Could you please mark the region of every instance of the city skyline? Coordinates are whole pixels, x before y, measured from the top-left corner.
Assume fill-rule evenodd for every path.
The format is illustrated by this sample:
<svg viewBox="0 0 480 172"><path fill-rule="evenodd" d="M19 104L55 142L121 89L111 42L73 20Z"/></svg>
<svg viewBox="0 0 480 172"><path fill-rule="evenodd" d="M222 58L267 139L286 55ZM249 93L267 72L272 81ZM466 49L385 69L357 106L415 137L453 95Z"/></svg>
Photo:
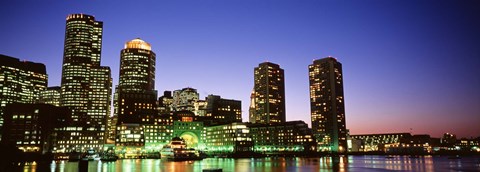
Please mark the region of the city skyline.
<svg viewBox="0 0 480 172"><path fill-rule="evenodd" d="M472 31L480 27L471 23L466 19L456 22L473 24L468 37L462 33L455 32L440 40L457 39L458 47L452 47L446 43L438 45L431 42L427 47L416 48L415 39L411 40L390 37L383 39L376 37L371 41L372 45L364 50L358 49L354 52L346 50L359 43L357 39L355 44L341 43L350 39L337 34L342 41L332 43L339 45L322 47L323 43L318 41L319 37L305 41L300 40L310 37L311 30L307 26L318 28L314 23L317 16L302 20L280 20L250 31L257 34L250 35L245 32L238 32L250 36L241 42L228 43L239 37L227 36L239 30L233 29L220 35L213 35L205 28L197 28L198 36L188 30L167 30L164 35L158 31L159 36L140 28L127 29L115 32L116 25L126 24L114 19L114 13L102 12L100 7L88 9L88 5L82 9L71 8L40 15L55 16L44 20L53 23L51 27L53 31L58 33L44 34L55 39L48 43L38 42L44 37L38 34L30 40L24 37L14 37L24 28L26 36L35 32L29 27L21 27L12 35L8 27L3 34L7 39L0 44L0 53L39 63L45 63L49 77L49 86L60 86L60 73L64 32L58 31L64 29L65 17L69 14L82 12L95 16L99 20L104 22L104 39L102 51L102 66L111 66L114 86L118 84L118 65L121 48L126 41L139 37L152 44L153 49L157 52L157 72L156 89L160 92L190 87L198 89L201 97L214 94L243 101L243 120L248 119L248 108L253 80L252 69L261 62L268 61L279 64L285 71L287 121L303 120L310 125L308 90L308 65L313 61L305 59L318 59L331 55L337 58L344 64L345 96L347 127L352 134L358 134L388 132L407 132L431 134L438 137L445 132L450 132L462 137L478 136L479 127L475 121L479 121L480 108L476 107L480 102L478 88L480 84L479 79L474 75L479 73L477 68L479 51L474 49L474 43L478 43L480 35ZM298 33L298 36L282 37L279 42L269 46L260 40L252 45L244 44L252 38L263 34L277 22L282 25L295 21L300 22L301 29L291 27L296 31L306 29L309 33ZM380 56L388 56L397 53L401 54L411 49L424 56L446 53L438 59L432 57L404 59L390 58L382 60ZM253 21L253 26L276 16L289 17L280 10L287 9L286 4L272 5L271 15L258 15L265 18ZM408 32L416 29L397 30L389 31L396 24L391 24L383 34L369 31L371 35L379 34L385 36L400 31ZM265 35L265 39L279 40L274 37L287 33L296 34L286 29L270 35ZM294 9L300 15L292 15L296 19L301 19L309 14L317 14L310 8L304 13ZM0 20L12 25L19 24L4 16L10 16L1 12ZM373 52L381 42L390 43L385 51ZM430 27L416 23L421 28L416 34L427 34ZM33 49L25 52L17 50L21 42L24 46L33 46ZM460 60L446 56L455 54L470 55L465 59ZM227 7L239 10L235 12L245 15L243 11L250 4L242 4L241 8ZM439 31L439 33L428 35L424 39L443 33L465 29L466 28ZM245 46L229 53L221 48L229 49L239 44ZM294 43L311 43L306 47L290 46ZM180 34L191 33L185 37L167 36L175 33ZM22 20L29 15L20 14L13 17ZM206 5L194 9L204 11L211 7ZM298 58L295 54L303 50L309 51ZM28 26L35 22L29 19L22 23ZM459 6L466 9L466 14L475 7ZM368 55L376 57L357 60ZM161 22L150 26L162 27ZM443 8L435 6L434 13ZM198 44L202 41L211 41L204 45ZM258 49L254 46L266 47L266 50ZM168 66L175 66L181 70L174 70ZM241 16L230 16L239 19L246 19ZM451 50L437 49L448 46ZM226 12L217 8L212 8L218 12ZM406 41L397 44L389 41ZM133 26L141 22L131 21ZM433 23L439 25L438 17ZM367 70L363 68L375 68L378 70ZM446 20L453 23L454 17ZM448 66L457 70L446 70ZM406 15L397 17L401 19L410 15ZM3 9L10 6L1 4ZM360 37L369 35L359 35L349 33ZM183 41L192 43L183 45ZM235 76L235 80L226 76ZM133 18L143 17L139 14ZM119 34L126 30L131 32ZM223 28L227 25L216 25ZM177 46L166 46L171 43ZM185 53L192 50L193 54ZM179 4L169 4L178 7ZM184 17L194 17L188 14ZM437 54L430 51L440 51ZM397 15L403 14L397 11ZM365 77L374 78L369 80Z"/></svg>

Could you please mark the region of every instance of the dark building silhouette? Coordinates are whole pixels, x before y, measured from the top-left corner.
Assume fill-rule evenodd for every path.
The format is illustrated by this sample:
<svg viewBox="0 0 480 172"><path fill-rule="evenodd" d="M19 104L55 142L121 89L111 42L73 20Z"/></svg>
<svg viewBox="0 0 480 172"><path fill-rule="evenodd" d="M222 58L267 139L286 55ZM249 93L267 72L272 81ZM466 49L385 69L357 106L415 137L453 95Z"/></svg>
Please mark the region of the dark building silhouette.
<svg viewBox="0 0 480 172"><path fill-rule="evenodd" d="M285 93L284 74L284 70L277 64L272 63L268 62L264 62L254 69L254 94L255 99L254 112L252 116L254 118L250 118L250 122L255 123L276 123L285 122L286 117L285 114Z"/></svg>
<svg viewBox="0 0 480 172"><path fill-rule="evenodd" d="M69 108L72 112L72 119L74 123L75 130L70 129L65 131L70 134L69 139L60 142L60 150L68 152L75 150L81 152L91 148L98 150L102 150L105 138L106 118L110 112L111 84L110 67L100 66L102 42L103 22L95 20L94 16L83 14L69 14L66 19L66 29L62 72L61 87L60 105Z"/></svg>
<svg viewBox="0 0 480 172"><path fill-rule="evenodd" d="M70 120L71 112L66 108L47 104L14 103L7 105L4 116L5 118L5 127L2 136L2 142L12 145L14 145L21 150L25 152L32 152L44 154L48 152L52 153L53 149L56 145L58 137L57 131L65 127L71 122Z"/></svg>
<svg viewBox="0 0 480 172"><path fill-rule="evenodd" d="M48 77L46 73L46 68L44 64L27 61L21 61L16 58L0 54L0 132L3 125L3 118L4 108L10 103L35 103L39 101L39 94L47 88Z"/></svg>
<svg viewBox="0 0 480 172"><path fill-rule="evenodd" d="M241 101L237 100L234 100L224 99L219 96L215 95L210 95L206 98L207 106L206 111L206 116L208 117L212 117L212 120L218 121L220 123L224 123L224 124L236 122L242 122L241 111Z"/></svg>
<svg viewBox="0 0 480 172"><path fill-rule="evenodd" d="M314 133L320 144L320 150L336 152L343 152L347 151L347 133L345 119L344 97L343 86L342 64L332 57L328 57L323 59L315 60L309 67L310 100L312 128Z"/></svg>

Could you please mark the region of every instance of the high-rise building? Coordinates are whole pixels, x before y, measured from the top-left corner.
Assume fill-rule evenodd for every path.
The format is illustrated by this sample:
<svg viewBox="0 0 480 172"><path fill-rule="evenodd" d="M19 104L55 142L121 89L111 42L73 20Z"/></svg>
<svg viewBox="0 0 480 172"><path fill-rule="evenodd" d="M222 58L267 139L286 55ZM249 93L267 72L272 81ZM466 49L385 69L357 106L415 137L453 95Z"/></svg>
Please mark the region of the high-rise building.
<svg viewBox="0 0 480 172"><path fill-rule="evenodd" d="M64 52L62 72L61 88L60 105L69 108L72 112L73 127L77 127L77 130L70 132L70 136L66 133L66 140L62 141L60 147L64 148L64 151L84 151L91 148L101 150L105 139L106 119L109 112L111 85L110 69L107 67L100 66L103 26L103 22L95 20L94 16L83 14L69 14L66 19L66 26Z"/></svg>
<svg viewBox="0 0 480 172"><path fill-rule="evenodd" d="M155 54L152 50L150 44L138 38L126 42L124 49L121 51L119 81L119 84L116 90L115 108L118 119L117 124L130 123L140 123L145 116L152 115L157 115L157 93L154 89L155 77Z"/></svg>
<svg viewBox="0 0 480 172"><path fill-rule="evenodd" d="M140 92L151 91L155 89L155 65L156 55L152 50L150 44L144 41L139 38L136 38L126 43L124 48L121 52L119 82L119 89L123 91L135 91Z"/></svg>
<svg viewBox="0 0 480 172"><path fill-rule="evenodd" d="M48 80L46 72L46 68L44 64L31 62L27 61L21 61L16 58L0 54L0 130L2 129L3 123L3 116L4 108L10 103L37 103L39 100L39 94L47 88L47 82Z"/></svg>
<svg viewBox="0 0 480 172"><path fill-rule="evenodd" d="M347 133L345 119L344 97L343 86L342 64L332 57L328 57L323 59L315 60L309 67L309 77L311 112L312 129L320 145L319 150L338 152L343 152L347 151Z"/></svg>
<svg viewBox="0 0 480 172"><path fill-rule="evenodd" d="M254 83L255 111L253 115L253 119L252 123L278 123L285 122L286 118L285 111L285 93L284 74L284 70L277 64L272 63L268 62L264 62L254 69Z"/></svg>
<svg viewBox="0 0 480 172"><path fill-rule="evenodd" d="M53 87L48 87L47 89L40 92L39 101L41 103L49 104L57 106L60 106L60 95L61 87L57 86Z"/></svg>
<svg viewBox="0 0 480 172"><path fill-rule="evenodd" d="M209 95L206 99L207 105L206 112L206 116L211 116L214 120L224 124L236 122L242 122L241 111L241 101L237 100L224 99L219 96L215 95Z"/></svg>
<svg viewBox="0 0 480 172"><path fill-rule="evenodd" d="M180 90L175 90L173 93L173 97L172 110L175 111L181 111L185 110L192 111L192 113L195 109L194 103L199 100L199 94L196 89L192 88L184 88Z"/></svg>

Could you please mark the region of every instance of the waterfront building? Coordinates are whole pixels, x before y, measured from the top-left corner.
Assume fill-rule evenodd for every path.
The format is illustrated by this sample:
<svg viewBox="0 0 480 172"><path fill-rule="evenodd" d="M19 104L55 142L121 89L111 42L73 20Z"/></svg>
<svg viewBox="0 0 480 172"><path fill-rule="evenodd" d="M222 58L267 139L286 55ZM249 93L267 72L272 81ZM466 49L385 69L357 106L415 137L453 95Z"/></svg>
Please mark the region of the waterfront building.
<svg viewBox="0 0 480 172"><path fill-rule="evenodd" d="M173 137L174 126L173 121L173 116L168 114L162 115L152 115L151 118L146 118L143 124L144 129L145 147L145 152L149 154L158 154L163 146L169 143Z"/></svg>
<svg viewBox="0 0 480 172"><path fill-rule="evenodd" d="M345 119L344 94L343 89L343 83L342 64L332 57L327 57L322 59L316 60L309 67L310 102L312 127L314 134L319 144L319 151L343 152L347 152L347 133Z"/></svg>
<svg viewBox="0 0 480 172"><path fill-rule="evenodd" d="M401 138L399 143L385 144L384 150L386 153L399 154L425 154L432 153L433 151L433 147L440 144L438 139L438 143L436 143L435 139L432 138L428 135L412 135L409 137L403 137Z"/></svg>
<svg viewBox="0 0 480 172"><path fill-rule="evenodd" d="M138 158L144 153L143 148L145 143L144 136L144 130L142 125L138 124L119 124L118 126L117 124L116 134L117 132L116 137L115 144L116 148L115 152L122 158Z"/></svg>
<svg viewBox="0 0 480 172"><path fill-rule="evenodd" d="M196 89L187 87L180 90L175 90L173 93L172 111L181 111L185 110L192 111L192 113L195 109L194 103L199 100L199 94Z"/></svg>
<svg viewBox="0 0 480 172"><path fill-rule="evenodd" d="M11 103L6 106L4 115L5 123L2 135L2 142L7 144L14 145L23 152L30 152L43 154L48 153L52 153L56 147L57 135L56 133L57 129L67 126L70 121L71 112L67 108L54 106L49 104L16 103Z"/></svg>
<svg viewBox="0 0 480 172"><path fill-rule="evenodd" d="M470 139L464 138L462 138L456 142L455 147L456 150L466 151L479 152L480 152L480 137L476 138L472 138Z"/></svg>
<svg viewBox="0 0 480 172"><path fill-rule="evenodd" d="M173 113L173 137L179 137L185 140L185 142L188 148L194 148L202 150L205 149L205 141L204 122L202 121L202 117L196 116L193 112L186 110L182 111L178 111Z"/></svg>
<svg viewBox="0 0 480 172"><path fill-rule="evenodd" d="M444 133L444 134L441 139L440 142L442 146L448 149L449 148L453 148L457 142L457 139L455 134L448 133Z"/></svg>
<svg viewBox="0 0 480 172"><path fill-rule="evenodd" d="M0 130L2 129L3 123L3 116L4 110L7 105L11 103L37 103L39 99L40 92L46 90L47 86L48 80L46 72L46 68L44 64L27 61L20 61L19 59L1 54L0 55Z"/></svg>
<svg viewBox="0 0 480 172"><path fill-rule="evenodd" d="M286 117L285 114L285 91L284 70L277 64L272 63L268 62L264 62L254 69L254 87L255 101L253 118L250 118L250 122L255 123L264 123L264 124L285 122Z"/></svg>
<svg viewBox="0 0 480 172"><path fill-rule="evenodd" d="M241 101L238 100L224 99L219 96L215 95L210 95L206 98L207 106L206 111L206 115L204 116L211 117L215 121L219 123L228 124L226 123L242 122L241 111Z"/></svg>
<svg viewBox="0 0 480 172"><path fill-rule="evenodd" d="M413 136L409 133L384 133L380 134L369 134L355 135L351 135L349 136L353 139L351 140L358 140L362 143L361 144L359 148L355 149L356 151L365 152L376 151L380 151L384 152L385 150L385 145L388 144L399 144L402 138L407 138Z"/></svg>
<svg viewBox="0 0 480 172"><path fill-rule="evenodd" d="M50 105L60 106L60 93L61 87L57 86L53 87L47 87L47 89L40 92L39 101L39 103L52 104Z"/></svg>
<svg viewBox="0 0 480 172"><path fill-rule="evenodd" d="M247 123L241 123L235 122L237 123L232 123L228 124L211 126L205 127L205 135L206 133L205 144L206 146L205 151L209 154L225 154L245 152L253 152L253 142L252 137L250 133L250 129L247 127Z"/></svg>
<svg viewBox="0 0 480 172"><path fill-rule="evenodd" d="M95 20L94 16L83 14L69 14L66 19L66 26L62 73L61 86L60 105L69 108L72 112L73 125L64 129L65 133L61 134L66 137L58 143L62 151L69 152L74 150L79 152L83 152L89 149L102 150L105 141L106 123L106 118L109 112L110 106L111 80L109 67L100 66L103 28L103 22Z"/></svg>
<svg viewBox="0 0 480 172"><path fill-rule="evenodd" d="M257 152L269 154L284 153L300 152L307 151L316 151L316 143L312 131L305 122L301 121L287 121L289 122L267 124L255 123L249 124L250 134L254 143L254 151Z"/></svg>

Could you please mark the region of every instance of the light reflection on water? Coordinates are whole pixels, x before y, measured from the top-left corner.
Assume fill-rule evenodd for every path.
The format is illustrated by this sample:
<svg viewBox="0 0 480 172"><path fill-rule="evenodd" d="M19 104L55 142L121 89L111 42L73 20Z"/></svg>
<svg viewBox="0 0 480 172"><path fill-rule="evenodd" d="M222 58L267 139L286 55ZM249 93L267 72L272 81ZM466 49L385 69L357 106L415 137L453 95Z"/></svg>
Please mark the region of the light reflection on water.
<svg viewBox="0 0 480 172"><path fill-rule="evenodd" d="M191 161L179 162L163 161L159 159L127 159L110 162L92 161L88 163L88 171L101 171L110 172L119 171L132 172L136 171L155 172L179 171L183 172L196 171L201 171L204 169L221 169L225 172L242 171L295 171L299 172L306 171L400 171L480 171L480 157L463 157L460 159L450 159L444 156L422 156L418 157L402 156L394 156L387 158L384 156L375 156L367 155L365 156L350 156L332 157L310 158L248 158L242 159L220 158L209 158L199 161ZM38 172L48 171L71 172L79 171L77 162L57 161L50 163L30 163L13 171Z"/></svg>

